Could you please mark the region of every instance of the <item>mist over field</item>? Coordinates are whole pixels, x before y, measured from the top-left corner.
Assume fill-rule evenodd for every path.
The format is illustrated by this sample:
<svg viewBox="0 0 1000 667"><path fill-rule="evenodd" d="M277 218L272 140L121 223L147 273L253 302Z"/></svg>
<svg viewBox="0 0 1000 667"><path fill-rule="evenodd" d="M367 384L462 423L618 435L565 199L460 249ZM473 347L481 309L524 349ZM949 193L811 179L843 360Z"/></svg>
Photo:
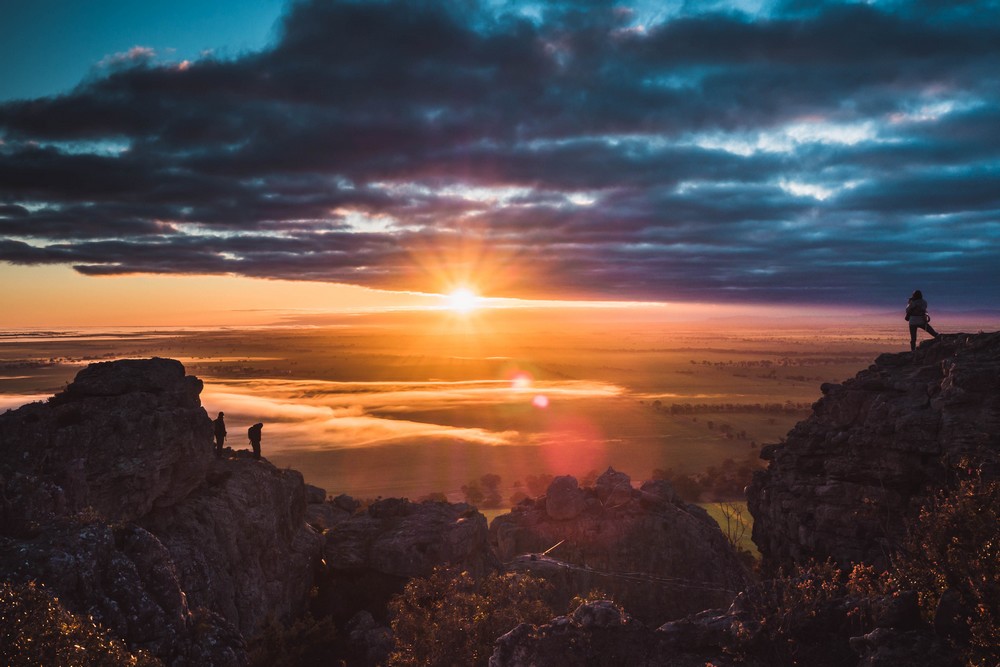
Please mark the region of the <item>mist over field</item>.
<svg viewBox="0 0 1000 667"><path fill-rule="evenodd" d="M436 492L461 501L462 487L486 474L498 474L504 505L532 476L570 474L583 477L611 466L642 481L656 470L695 475L726 465L758 465L759 446L780 440L818 397L821 383L842 381L868 365L879 353L904 349L904 334L885 321L855 320L850 328L758 321L665 322L641 313L610 312L542 316L485 314L460 319L437 313L370 316L316 326L209 330L103 330L7 332L0 340L0 408L8 409L58 392L86 363L119 358L161 356L176 358L205 383L200 400L211 418L224 411L229 431L228 446L247 449L246 427L264 422L263 454L275 464L300 469L308 481L336 495L421 497Z"/></svg>

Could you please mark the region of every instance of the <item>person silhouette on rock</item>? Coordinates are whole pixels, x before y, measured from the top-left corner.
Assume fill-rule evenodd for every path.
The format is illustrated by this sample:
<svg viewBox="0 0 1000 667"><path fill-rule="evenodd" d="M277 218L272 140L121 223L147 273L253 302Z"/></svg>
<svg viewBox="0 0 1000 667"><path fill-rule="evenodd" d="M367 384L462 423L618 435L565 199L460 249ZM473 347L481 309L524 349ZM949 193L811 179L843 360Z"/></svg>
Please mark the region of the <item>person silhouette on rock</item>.
<svg viewBox="0 0 1000 667"><path fill-rule="evenodd" d="M227 433L224 421L224 412L219 412L217 417L213 422L214 426L215 448L215 453L217 457L221 457L223 448Z"/></svg>
<svg viewBox="0 0 1000 667"><path fill-rule="evenodd" d="M248 429L248 437L254 453L254 458L259 460L261 457L261 442L263 423L256 423Z"/></svg>
<svg viewBox="0 0 1000 667"><path fill-rule="evenodd" d="M930 324L930 317L927 312L927 303L924 299L921 290L915 290L907 303L905 318L909 324L911 352L915 350L916 344L917 328L923 329L935 338L939 337L940 334L933 329Z"/></svg>

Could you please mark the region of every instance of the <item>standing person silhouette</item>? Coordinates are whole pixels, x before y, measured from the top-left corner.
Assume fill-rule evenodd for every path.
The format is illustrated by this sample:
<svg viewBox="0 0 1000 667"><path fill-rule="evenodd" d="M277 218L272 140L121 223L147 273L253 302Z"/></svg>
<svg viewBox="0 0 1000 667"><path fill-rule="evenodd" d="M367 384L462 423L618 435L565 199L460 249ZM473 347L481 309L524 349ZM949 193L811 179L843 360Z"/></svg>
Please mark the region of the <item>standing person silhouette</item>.
<svg viewBox="0 0 1000 667"><path fill-rule="evenodd" d="M227 433L224 421L224 412L219 412L217 417L213 422L214 426L215 448L215 453L217 457L221 457L224 443L227 435Z"/></svg>
<svg viewBox="0 0 1000 667"><path fill-rule="evenodd" d="M927 303L924 299L921 290L915 290L907 303L905 319L909 322L910 340L911 351L915 351L916 345L917 328L923 329L935 338L940 335L930 326L930 317L927 313Z"/></svg>
<svg viewBox="0 0 1000 667"><path fill-rule="evenodd" d="M259 460L261 457L261 442L263 423L256 423L248 429L248 437L253 450L254 458Z"/></svg>

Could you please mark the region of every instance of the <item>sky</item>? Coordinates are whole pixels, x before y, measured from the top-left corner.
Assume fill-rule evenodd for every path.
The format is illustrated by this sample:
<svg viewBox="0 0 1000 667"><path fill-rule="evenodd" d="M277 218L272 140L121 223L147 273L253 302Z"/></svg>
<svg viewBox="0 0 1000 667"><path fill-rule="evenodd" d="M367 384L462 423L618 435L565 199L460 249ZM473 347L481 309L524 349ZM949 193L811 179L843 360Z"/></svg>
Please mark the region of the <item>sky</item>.
<svg viewBox="0 0 1000 667"><path fill-rule="evenodd" d="M349 304L407 304L463 286L485 296L527 299L830 307L899 308L913 289L922 289L932 309L999 309L1000 272L1000 2L819 2L748 0L736 2L427 1L157 2L39 0L0 3L0 277L6 286L0 307L9 326L90 317L140 321L137 310L184 309L221 299L233 313L273 307L347 308Z"/></svg>

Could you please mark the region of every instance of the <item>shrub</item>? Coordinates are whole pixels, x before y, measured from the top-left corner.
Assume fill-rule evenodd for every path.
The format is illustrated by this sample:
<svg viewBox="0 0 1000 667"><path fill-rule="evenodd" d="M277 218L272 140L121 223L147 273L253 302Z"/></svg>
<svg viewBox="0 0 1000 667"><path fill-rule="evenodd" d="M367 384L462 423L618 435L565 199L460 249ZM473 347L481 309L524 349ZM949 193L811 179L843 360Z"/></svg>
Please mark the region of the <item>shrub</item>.
<svg viewBox="0 0 1000 667"><path fill-rule="evenodd" d="M88 665L102 667L115 667L126 666L151 667L163 663L143 653L131 654L122 641L111 637L90 620L70 612L42 586L32 582L21 585L3 581L0 585L0 663L11 667Z"/></svg>
<svg viewBox="0 0 1000 667"><path fill-rule="evenodd" d="M389 602L396 647L389 659L389 665L395 667L438 667L487 665L496 639L523 622L540 624L556 615L543 600L550 586L543 581L525 574L491 574L478 581L468 573L438 567L429 578L410 580L402 593Z"/></svg>
<svg viewBox="0 0 1000 667"><path fill-rule="evenodd" d="M742 626L738 636L742 650L766 656L774 665L803 665L828 666L850 664L857 658L848 646L847 637L865 632L864 619L845 610L842 603L850 592L842 572L832 562L812 563L795 567L790 573L783 572L776 579L764 582L742 593L737 603L748 611L751 622Z"/></svg>
<svg viewBox="0 0 1000 667"><path fill-rule="evenodd" d="M910 526L902 548L895 561L896 573L902 584L918 592L924 614L931 619L942 596L948 591L957 598L958 618L953 620L962 629L953 636L967 665L979 667L1000 665L1000 482L983 480L974 468L951 490L941 492L922 508L916 521Z"/></svg>

